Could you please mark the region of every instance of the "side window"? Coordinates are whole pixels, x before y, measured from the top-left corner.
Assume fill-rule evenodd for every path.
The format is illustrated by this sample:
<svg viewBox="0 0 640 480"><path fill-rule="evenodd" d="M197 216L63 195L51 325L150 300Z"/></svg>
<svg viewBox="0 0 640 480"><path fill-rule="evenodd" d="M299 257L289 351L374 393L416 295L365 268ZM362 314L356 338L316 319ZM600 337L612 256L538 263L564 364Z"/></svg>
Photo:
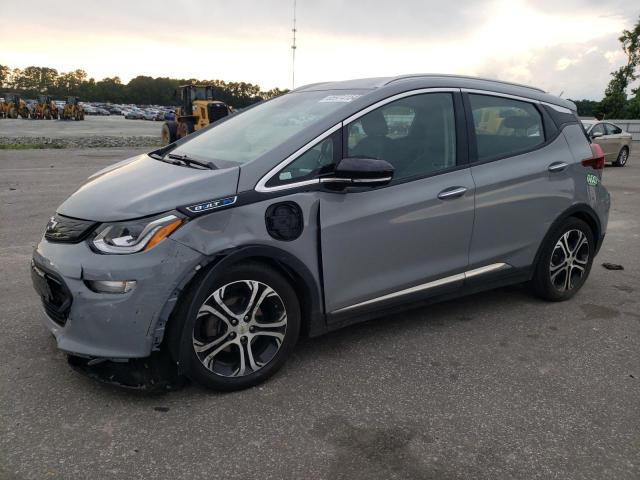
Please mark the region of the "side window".
<svg viewBox="0 0 640 480"><path fill-rule="evenodd" d="M492 96L470 94L469 98L473 117L477 143L478 155L478 160L486 160L523 153L545 142L544 134L543 121L540 113L534 105L527 102Z"/></svg>
<svg viewBox="0 0 640 480"><path fill-rule="evenodd" d="M610 124L606 124L606 127L607 135L616 135L621 133L622 131L620 128L614 125Z"/></svg>
<svg viewBox="0 0 640 480"><path fill-rule="evenodd" d="M424 176L456 165L456 143L455 120L452 94L447 93L433 93L410 96L390 103L368 113L346 126L347 148L347 157L365 157L382 159L392 164L395 170L394 180Z"/></svg>
<svg viewBox="0 0 640 480"><path fill-rule="evenodd" d="M303 181L313 178L320 174L332 168L334 161L334 136L330 136L317 144L281 170L278 174L270 179L267 183L268 187Z"/></svg>
<svg viewBox="0 0 640 480"><path fill-rule="evenodd" d="M591 129L590 134L590 135L594 136L592 135L596 133L602 133L600 134L605 135L606 133L605 129L604 124L600 123L598 124L597 124Z"/></svg>

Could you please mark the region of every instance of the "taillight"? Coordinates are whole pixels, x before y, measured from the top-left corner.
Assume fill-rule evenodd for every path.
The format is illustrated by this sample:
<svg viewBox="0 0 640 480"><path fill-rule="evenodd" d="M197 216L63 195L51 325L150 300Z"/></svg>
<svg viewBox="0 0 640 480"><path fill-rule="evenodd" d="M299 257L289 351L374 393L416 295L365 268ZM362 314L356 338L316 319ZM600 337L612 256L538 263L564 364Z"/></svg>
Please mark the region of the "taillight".
<svg viewBox="0 0 640 480"><path fill-rule="evenodd" d="M600 145L593 143L591 144L592 158L586 159L581 161L582 165L586 167L590 167L596 170L604 169L605 161L604 153Z"/></svg>

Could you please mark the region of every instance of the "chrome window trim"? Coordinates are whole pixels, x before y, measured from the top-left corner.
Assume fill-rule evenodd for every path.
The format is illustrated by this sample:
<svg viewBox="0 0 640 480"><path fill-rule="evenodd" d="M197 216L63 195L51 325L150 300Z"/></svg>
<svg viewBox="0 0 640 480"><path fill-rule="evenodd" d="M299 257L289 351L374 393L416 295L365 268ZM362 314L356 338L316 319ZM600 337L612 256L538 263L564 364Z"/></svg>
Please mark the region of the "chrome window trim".
<svg viewBox="0 0 640 480"><path fill-rule="evenodd" d="M368 305L414 293L434 288L440 286L474 277L488 273L508 268L512 268L511 265L504 263L495 263L458 274L453 275L436 280L412 287L388 294L365 301L335 310L331 312L333 314L340 313Z"/></svg>
<svg viewBox="0 0 640 480"><path fill-rule="evenodd" d="M474 89L462 88L461 91L465 93L477 94L484 95L500 97L537 104L546 105L561 113L573 114L574 112L568 108L557 105L552 103L546 102L531 98L497 92L492 91L488 90Z"/></svg>
<svg viewBox="0 0 640 480"><path fill-rule="evenodd" d="M265 184L282 169L312 148L318 143L325 139L342 127L342 122L339 123L330 128L309 142L278 164L263 176L256 185L255 190L262 193L275 192L307 185L320 184L320 178L269 187Z"/></svg>
<svg viewBox="0 0 640 480"><path fill-rule="evenodd" d="M461 88L422 88L403 92L381 100L367 107L335 125L306 144L281 162L264 175L256 185L255 191L262 193L276 192L321 183L321 179L317 178L303 181L269 187L265 185L281 170L326 138L341 128L373 110L391 102L407 97L427 93L434 93L445 92L452 93L459 92Z"/></svg>

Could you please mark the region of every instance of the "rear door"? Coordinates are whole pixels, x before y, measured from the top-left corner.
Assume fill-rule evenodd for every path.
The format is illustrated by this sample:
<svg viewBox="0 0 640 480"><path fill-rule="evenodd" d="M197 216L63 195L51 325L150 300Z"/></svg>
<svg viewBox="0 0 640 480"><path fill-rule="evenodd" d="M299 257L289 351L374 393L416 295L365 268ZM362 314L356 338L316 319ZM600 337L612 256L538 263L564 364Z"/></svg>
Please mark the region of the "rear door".
<svg viewBox="0 0 640 480"><path fill-rule="evenodd" d="M543 107L536 102L495 94L465 93L465 101L469 114L469 122L472 127L472 159L471 170L476 186L476 214L470 252L470 269L501 263L508 264L504 269L514 272L531 264L539 246L550 225L572 203L575 187L570 171L576 166L567 143Z"/></svg>
<svg viewBox="0 0 640 480"><path fill-rule="evenodd" d="M607 123L605 126L608 142L609 151L607 156L607 160L615 161L617 158L620 151L625 144L625 140L622 134L622 129L612 124Z"/></svg>
<svg viewBox="0 0 640 480"><path fill-rule="evenodd" d="M604 123L598 123L591 129L590 134L593 142L601 146L607 160L607 161L611 161L612 147L612 140L607 131L606 127Z"/></svg>
<svg viewBox="0 0 640 480"><path fill-rule="evenodd" d="M474 215L474 184L466 162L467 151L465 125L460 93L450 90L403 95L345 123L343 130L343 156L360 156L384 159L395 167L394 180L390 185L374 189L363 189L334 193L325 191L320 194L321 247L326 309L330 314L329 321L338 321L341 315L379 308L393 302L405 302L413 297L460 288L468 262L468 254Z"/></svg>

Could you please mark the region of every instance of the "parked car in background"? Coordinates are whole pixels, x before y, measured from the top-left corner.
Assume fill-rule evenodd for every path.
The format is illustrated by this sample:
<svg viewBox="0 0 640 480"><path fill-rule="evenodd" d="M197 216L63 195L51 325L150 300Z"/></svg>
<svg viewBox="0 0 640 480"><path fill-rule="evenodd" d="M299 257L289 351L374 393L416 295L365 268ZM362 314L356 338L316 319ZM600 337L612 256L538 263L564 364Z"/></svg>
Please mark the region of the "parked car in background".
<svg viewBox="0 0 640 480"><path fill-rule="evenodd" d="M174 121L176 118L175 112L171 110L164 112L164 120L169 121Z"/></svg>
<svg viewBox="0 0 640 480"><path fill-rule="evenodd" d="M531 87L465 77L424 75L315 84L265 102L166 147L125 160L98 172L57 209L32 257L32 279L47 316L43 321L74 366L126 368L125 359L148 358L150 364L166 356L158 368L171 368L212 389L234 390L255 385L275 373L292 353L299 335L317 335L424 301L434 301L526 281L539 297L552 301L568 300L583 286L606 233L611 197L601 181L605 160L600 146L588 142L573 103Z"/></svg>
<svg viewBox="0 0 640 480"><path fill-rule="evenodd" d="M585 130L591 141L600 145L604 152L606 161L611 162L613 166L624 167L627 163L632 142L632 135L614 124L605 121L589 120L582 120Z"/></svg>
<svg viewBox="0 0 640 480"><path fill-rule="evenodd" d="M89 104L83 103L82 107L83 107L85 115L97 115L98 113L97 109Z"/></svg>
<svg viewBox="0 0 640 480"><path fill-rule="evenodd" d="M149 120L153 121L156 119L157 113L156 111L152 110L145 110L144 112L143 110L143 114L142 118L145 120Z"/></svg>
<svg viewBox="0 0 640 480"><path fill-rule="evenodd" d="M143 119L143 112L138 110L130 110L125 114L125 118L128 119Z"/></svg>

